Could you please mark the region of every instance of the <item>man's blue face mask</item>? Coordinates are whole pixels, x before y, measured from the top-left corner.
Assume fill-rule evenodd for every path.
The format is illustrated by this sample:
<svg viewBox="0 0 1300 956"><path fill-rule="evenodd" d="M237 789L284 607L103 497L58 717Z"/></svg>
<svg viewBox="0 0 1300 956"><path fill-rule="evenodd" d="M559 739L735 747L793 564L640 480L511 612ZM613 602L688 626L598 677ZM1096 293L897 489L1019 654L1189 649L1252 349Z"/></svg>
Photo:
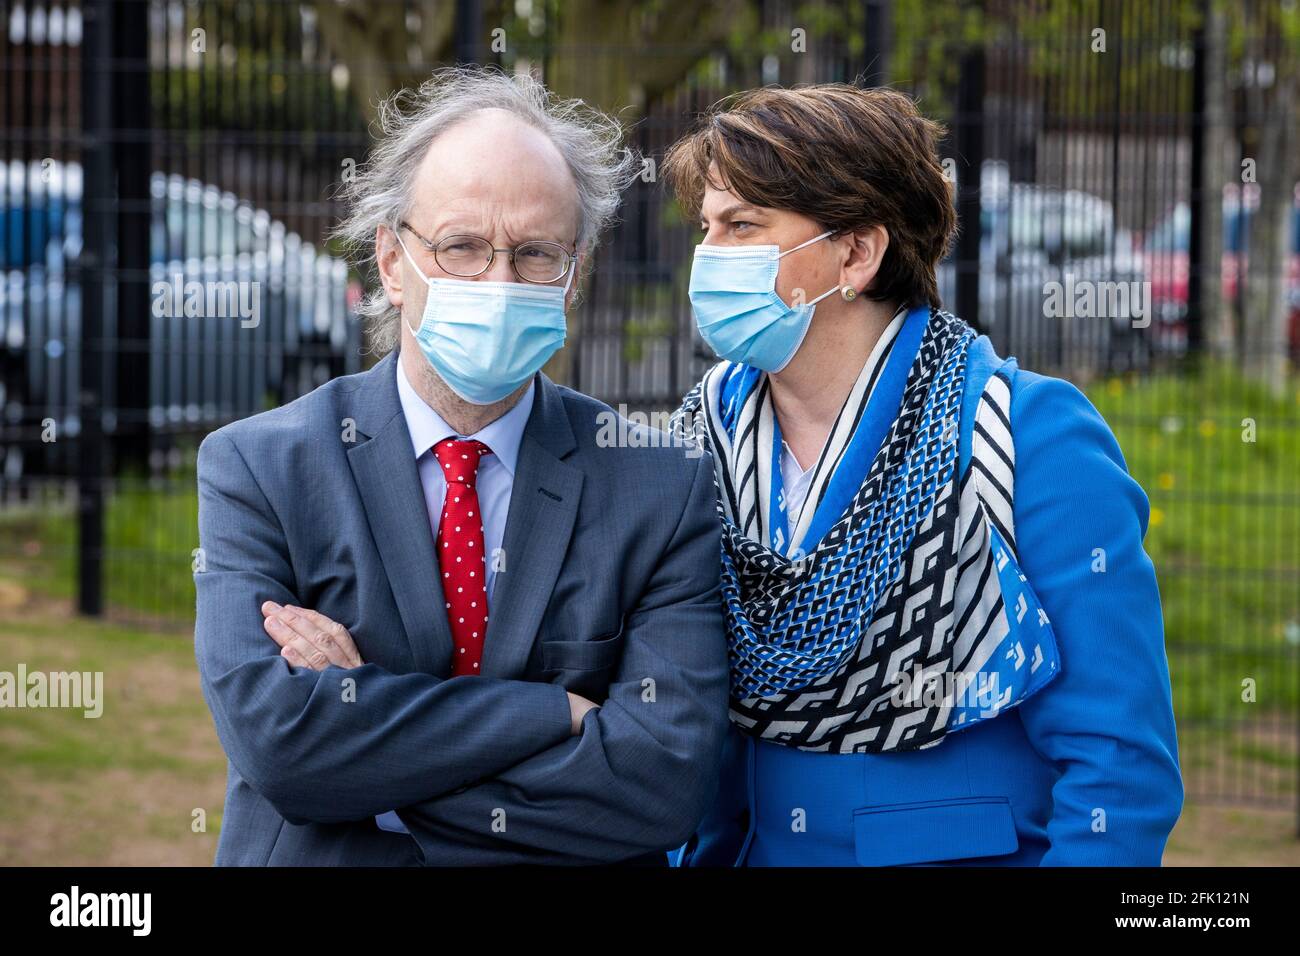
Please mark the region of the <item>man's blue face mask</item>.
<svg viewBox="0 0 1300 956"><path fill-rule="evenodd" d="M474 405L488 405L506 398L531 378L566 341L565 301L574 272L571 265L563 288L545 285L425 277L398 233L397 238L408 260L429 286L421 324L411 332L425 357L445 383L464 400Z"/></svg>
<svg viewBox="0 0 1300 956"><path fill-rule="evenodd" d="M810 302L794 307L788 306L775 291L780 258L833 234L832 229L782 253L776 245L717 246L701 244L696 246L689 287L690 302L703 340L723 359L773 372L781 371L795 355L810 325L816 303L838 290L837 285Z"/></svg>

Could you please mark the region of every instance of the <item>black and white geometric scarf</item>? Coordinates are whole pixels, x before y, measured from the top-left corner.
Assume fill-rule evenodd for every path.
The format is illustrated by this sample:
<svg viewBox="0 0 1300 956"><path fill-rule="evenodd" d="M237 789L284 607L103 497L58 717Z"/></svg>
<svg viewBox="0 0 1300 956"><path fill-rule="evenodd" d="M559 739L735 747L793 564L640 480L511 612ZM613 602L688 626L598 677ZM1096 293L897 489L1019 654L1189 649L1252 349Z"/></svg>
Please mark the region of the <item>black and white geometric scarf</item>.
<svg viewBox="0 0 1300 956"><path fill-rule="evenodd" d="M841 753L921 749L939 744L945 734L991 718L1026 699L1060 672L1053 628L1016 561L1013 510L1015 452L1011 434L1009 380L996 373L989 377L976 410L968 469L958 477L958 438L968 350L977 335L965 322L941 310L915 309L896 320L855 384L825 445L800 514L787 516L780 487L779 436L765 372L724 362L711 368L673 417L673 431L703 441L713 455L723 533L722 586L728 630L732 691L730 717L746 734L805 750Z"/></svg>

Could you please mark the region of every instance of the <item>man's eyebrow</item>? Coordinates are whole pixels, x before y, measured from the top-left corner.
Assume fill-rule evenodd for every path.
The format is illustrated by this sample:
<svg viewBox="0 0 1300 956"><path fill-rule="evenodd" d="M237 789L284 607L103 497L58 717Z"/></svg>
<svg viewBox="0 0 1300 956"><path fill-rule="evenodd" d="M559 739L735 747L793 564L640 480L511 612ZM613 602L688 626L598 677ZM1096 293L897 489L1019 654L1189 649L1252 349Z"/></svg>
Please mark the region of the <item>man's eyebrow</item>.
<svg viewBox="0 0 1300 956"><path fill-rule="evenodd" d="M471 220L453 216L426 234L435 241L455 235L483 237L482 223L471 224ZM567 244L563 234L549 226L540 226L536 229L514 230L506 230L508 241L513 244L539 240L557 242L563 245Z"/></svg>
<svg viewBox="0 0 1300 956"><path fill-rule="evenodd" d="M718 213L716 217L719 221L727 219L738 213L746 213L750 214L757 213L762 214L759 208L747 203L737 203L726 207ZM708 217L701 210L700 217L702 221L707 221Z"/></svg>

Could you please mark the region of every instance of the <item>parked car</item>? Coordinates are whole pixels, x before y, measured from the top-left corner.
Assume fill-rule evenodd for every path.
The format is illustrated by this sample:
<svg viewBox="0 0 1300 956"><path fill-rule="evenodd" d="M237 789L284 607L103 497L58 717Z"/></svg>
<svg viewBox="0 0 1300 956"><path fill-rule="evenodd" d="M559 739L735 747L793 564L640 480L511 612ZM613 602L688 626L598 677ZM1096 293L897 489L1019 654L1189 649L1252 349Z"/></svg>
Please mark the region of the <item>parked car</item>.
<svg viewBox="0 0 1300 956"><path fill-rule="evenodd" d="M1141 245L1145 269L1152 286L1152 295L1163 341L1169 349L1185 348L1187 335L1186 324L1189 289L1191 212L1187 202L1178 202L1149 232ZM1221 294L1225 304L1238 300L1240 279L1247 274L1250 228L1260 200L1257 185L1248 183L1245 187L1229 184L1223 189L1222 204L1223 250L1220 266ZM1291 238L1287 265L1288 345L1292 360L1300 364L1300 183L1295 188L1289 233Z"/></svg>
<svg viewBox="0 0 1300 956"><path fill-rule="evenodd" d="M212 185L159 171L151 176L149 279L151 302L148 341L148 426L155 431L199 431L302 394L331 376L360 370L361 329L354 310L361 290L342 259L324 254L262 210ZM0 164L0 397L6 424L29 432L52 417L62 435L78 435L82 350L82 292L75 266L81 251L83 178L79 163L12 161ZM206 286L235 282L258 311L256 327L234 319L186 317L158 298L161 289L177 277ZM115 366L106 365L104 430L118 432ZM0 475L15 477L23 472L23 445L12 441L0 450ZM110 308L105 336L112 339L117 324Z"/></svg>
<svg viewBox="0 0 1300 956"><path fill-rule="evenodd" d="M993 337L1000 348L1037 367L1059 369L1085 375L1144 366L1150 358L1150 346L1142 290L1136 286L1146 279L1130 231L1116 227L1112 203L1084 191L1011 181L1006 163L988 160L982 165L980 193L979 314L981 328ZM1087 283L1105 292L1108 283L1124 283L1124 293L1093 317L1052 313L1052 290L1065 295ZM955 302L955 268L951 257L939 265L940 293L945 302Z"/></svg>

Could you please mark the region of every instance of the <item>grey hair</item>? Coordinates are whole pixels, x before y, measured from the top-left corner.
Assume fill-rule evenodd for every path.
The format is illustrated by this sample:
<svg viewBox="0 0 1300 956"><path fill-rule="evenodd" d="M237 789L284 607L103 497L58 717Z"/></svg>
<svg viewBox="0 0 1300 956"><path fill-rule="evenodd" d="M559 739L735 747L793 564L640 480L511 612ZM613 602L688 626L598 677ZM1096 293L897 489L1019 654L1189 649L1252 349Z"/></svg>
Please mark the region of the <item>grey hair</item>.
<svg viewBox="0 0 1300 956"><path fill-rule="evenodd" d="M495 67L460 66L438 69L417 90L401 89L379 104L377 122L380 132L365 164L340 190L348 212L330 235L341 240L361 267L370 264L372 287L357 309L366 322L371 348L382 354L392 350L400 339L399 310L390 304L375 269L377 228L383 224L396 231L410 204L414 174L435 137L482 109L500 109L510 112L546 134L562 154L577 186L580 209L577 248L586 254L584 274L590 270L591 253L602 231L612 223L623 192L641 169L636 152L623 146L624 130L616 119L576 99L560 99L529 74L508 75Z"/></svg>

